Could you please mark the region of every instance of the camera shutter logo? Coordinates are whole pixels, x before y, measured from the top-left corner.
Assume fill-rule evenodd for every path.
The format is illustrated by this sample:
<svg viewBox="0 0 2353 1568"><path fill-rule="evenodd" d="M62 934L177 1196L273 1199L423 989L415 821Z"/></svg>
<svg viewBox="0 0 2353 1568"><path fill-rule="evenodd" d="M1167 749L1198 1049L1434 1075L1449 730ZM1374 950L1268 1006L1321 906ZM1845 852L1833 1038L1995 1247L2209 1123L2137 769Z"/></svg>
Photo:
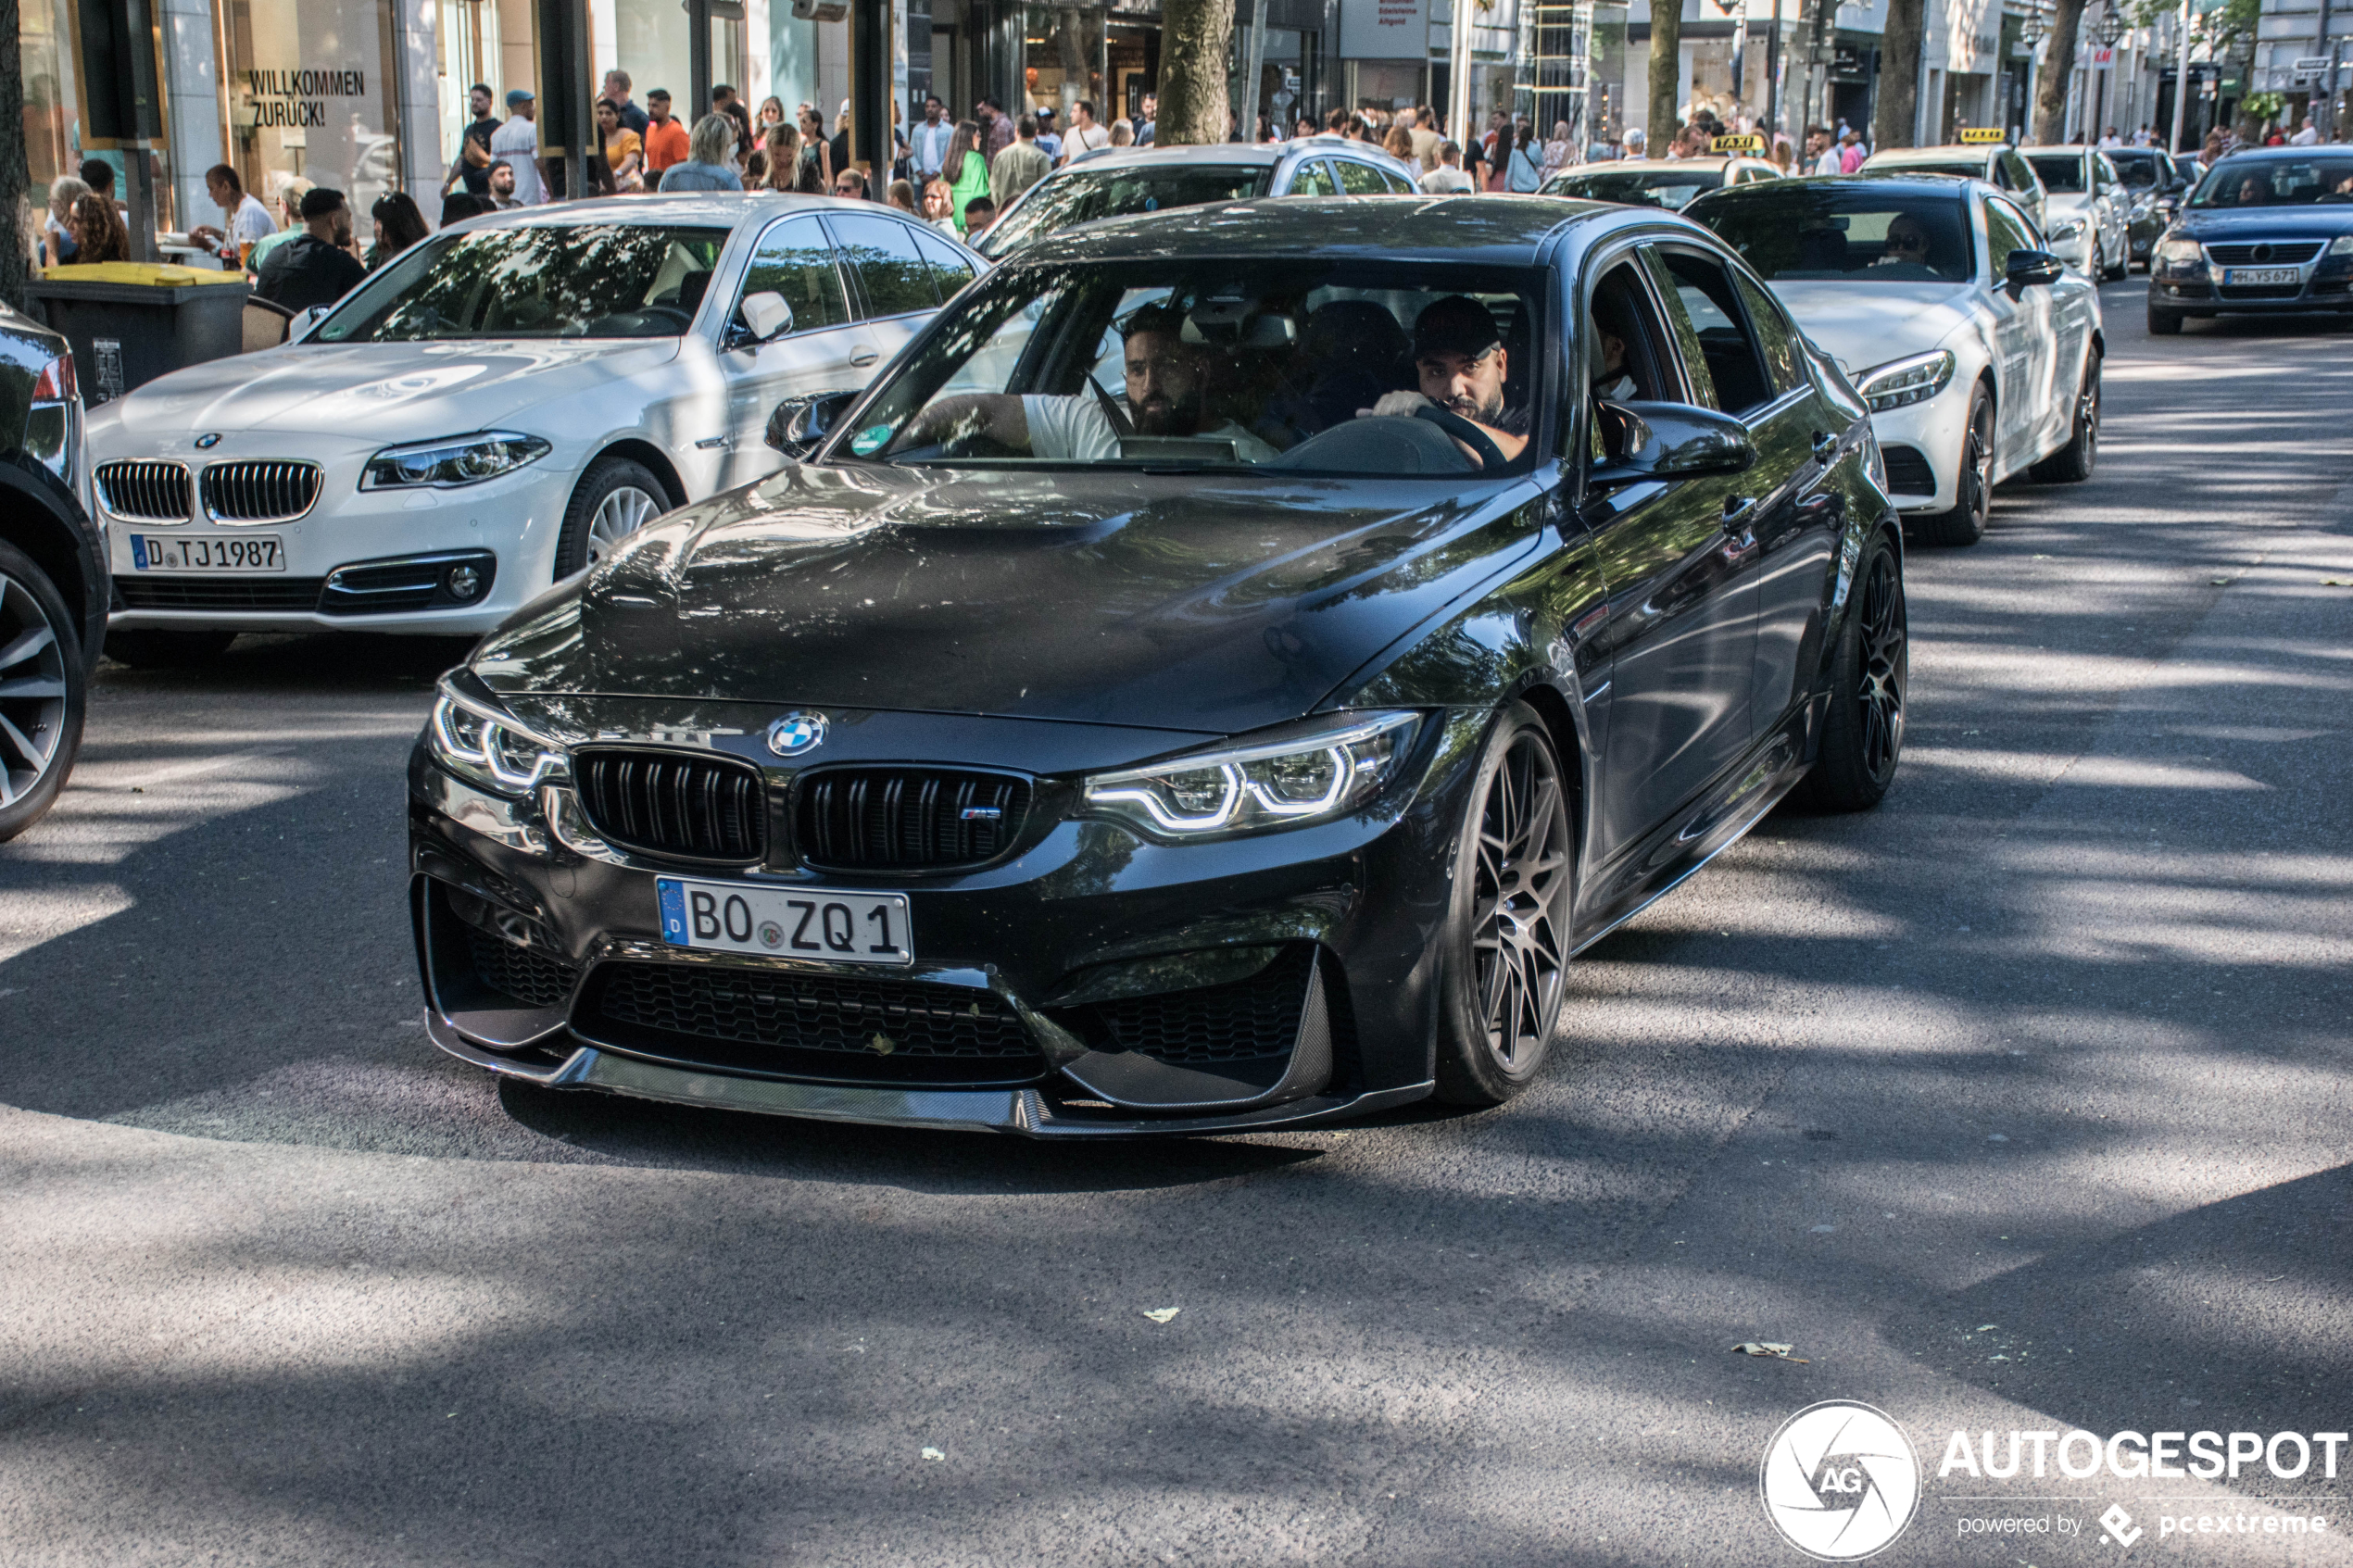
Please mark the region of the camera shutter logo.
<svg viewBox="0 0 2353 1568"><path fill-rule="evenodd" d="M1917 1454L1900 1428L1880 1410L1852 1401L1826 1401L1802 1410L1779 1429L1768 1445L1760 1470L1760 1490L1768 1517L1783 1537L1803 1553L1823 1562L1847 1562L1869 1557L1895 1541L1910 1524L1919 1502L1920 1471Z"/></svg>

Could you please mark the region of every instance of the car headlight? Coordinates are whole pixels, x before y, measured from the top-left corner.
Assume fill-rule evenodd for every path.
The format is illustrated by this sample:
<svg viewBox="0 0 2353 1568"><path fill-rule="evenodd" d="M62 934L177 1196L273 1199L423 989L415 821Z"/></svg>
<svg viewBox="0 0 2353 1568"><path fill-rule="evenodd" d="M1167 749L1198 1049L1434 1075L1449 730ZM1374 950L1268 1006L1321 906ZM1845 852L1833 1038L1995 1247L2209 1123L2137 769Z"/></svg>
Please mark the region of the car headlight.
<svg viewBox="0 0 2353 1568"><path fill-rule="evenodd" d="M2202 252L2197 241L2186 238L2168 238L2160 241L2156 248L2156 257L2160 262L2173 264L2194 264L2201 259Z"/></svg>
<svg viewBox="0 0 2353 1568"><path fill-rule="evenodd" d="M1957 367L1957 357L1949 350L1936 350L1888 362L1866 370L1856 382L1856 388L1873 412L1886 411L1928 400L1937 395L1951 382Z"/></svg>
<svg viewBox="0 0 2353 1568"><path fill-rule="evenodd" d="M560 744L533 732L494 704L464 693L446 676L440 684L426 733L432 758L450 771L494 793L511 797L526 797L540 782L568 773L568 757Z"/></svg>
<svg viewBox="0 0 2353 1568"><path fill-rule="evenodd" d="M411 487L454 487L480 483L504 474L544 457L552 447L545 439L507 432L487 433L384 448L369 460L359 484L363 490Z"/></svg>
<svg viewBox="0 0 2353 1568"><path fill-rule="evenodd" d="M1085 799L1093 812L1117 819L1164 842L1298 825L1335 819L1365 804L1393 772L1421 718L1414 711L1345 715L1314 729L1294 732L1264 743L1221 746L1144 768L1091 776L1085 781Z"/></svg>
<svg viewBox="0 0 2353 1568"><path fill-rule="evenodd" d="M2353 234L2346 234L2335 237L2331 243L2326 254L2332 256L2353 255Z"/></svg>

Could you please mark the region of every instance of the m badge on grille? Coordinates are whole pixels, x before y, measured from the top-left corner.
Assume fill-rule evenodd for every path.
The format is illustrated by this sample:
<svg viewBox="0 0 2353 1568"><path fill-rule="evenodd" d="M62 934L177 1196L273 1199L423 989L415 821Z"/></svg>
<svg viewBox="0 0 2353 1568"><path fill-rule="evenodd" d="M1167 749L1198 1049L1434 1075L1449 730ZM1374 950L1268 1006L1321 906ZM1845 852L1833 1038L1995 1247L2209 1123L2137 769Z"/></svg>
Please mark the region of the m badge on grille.
<svg viewBox="0 0 2353 1568"><path fill-rule="evenodd" d="M822 713L796 711L773 721L767 732L767 746L778 756L796 756L811 750L823 743L827 730L827 721Z"/></svg>

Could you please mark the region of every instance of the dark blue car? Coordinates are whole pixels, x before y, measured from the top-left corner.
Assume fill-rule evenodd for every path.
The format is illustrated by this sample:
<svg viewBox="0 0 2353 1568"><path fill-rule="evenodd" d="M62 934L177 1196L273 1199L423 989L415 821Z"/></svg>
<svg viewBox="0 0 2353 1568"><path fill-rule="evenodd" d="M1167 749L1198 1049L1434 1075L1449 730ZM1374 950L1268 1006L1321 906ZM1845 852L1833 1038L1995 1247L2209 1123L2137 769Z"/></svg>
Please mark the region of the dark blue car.
<svg viewBox="0 0 2353 1568"><path fill-rule="evenodd" d="M2147 307L2151 333L2178 333L2185 317L2210 318L2222 313L2353 314L2353 148L2317 146L2253 149L2215 163L2155 250Z"/></svg>

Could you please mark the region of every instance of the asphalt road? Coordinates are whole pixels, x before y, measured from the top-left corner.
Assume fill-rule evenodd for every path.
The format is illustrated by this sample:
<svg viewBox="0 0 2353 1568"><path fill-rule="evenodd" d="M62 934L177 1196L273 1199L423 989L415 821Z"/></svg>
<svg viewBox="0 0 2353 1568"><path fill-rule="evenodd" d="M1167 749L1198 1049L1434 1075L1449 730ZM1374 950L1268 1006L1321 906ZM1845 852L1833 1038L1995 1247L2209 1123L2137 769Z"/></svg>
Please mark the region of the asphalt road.
<svg viewBox="0 0 2353 1568"><path fill-rule="evenodd" d="M2344 333L2230 324L2146 340L2137 282L2108 288L2108 442L2090 484L2006 488L1982 546L1910 557L1914 706L1904 772L1882 809L1860 820L1781 815L1579 963L1562 1050L1534 1092L1487 1115L1409 1114L1344 1131L1104 1148L800 1124L507 1088L438 1056L422 1038L403 897L401 761L449 646L252 639L203 677L107 671L75 786L46 824L0 852L0 1562L54 1564L1796 1563L1759 1504L1758 1462L1779 1424L1813 1400L1868 1400L1922 1450L1925 1500L1883 1562L2122 1562L2092 1520L2120 1501L2145 1532L2131 1555L2271 1563L2353 1558L2353 1450L2294 1481L1980 1480L1938 1473L1951 1431L2343 1431L2353 1426L2353 358ZM2160 1514L2322 1515L2320 1536L2159 1535ZM1970 1517L2073 1520L2082 1533L1961 1537ZM1789 1342L1803 1363L1729 1353L1742 1340Z"/></svg>

